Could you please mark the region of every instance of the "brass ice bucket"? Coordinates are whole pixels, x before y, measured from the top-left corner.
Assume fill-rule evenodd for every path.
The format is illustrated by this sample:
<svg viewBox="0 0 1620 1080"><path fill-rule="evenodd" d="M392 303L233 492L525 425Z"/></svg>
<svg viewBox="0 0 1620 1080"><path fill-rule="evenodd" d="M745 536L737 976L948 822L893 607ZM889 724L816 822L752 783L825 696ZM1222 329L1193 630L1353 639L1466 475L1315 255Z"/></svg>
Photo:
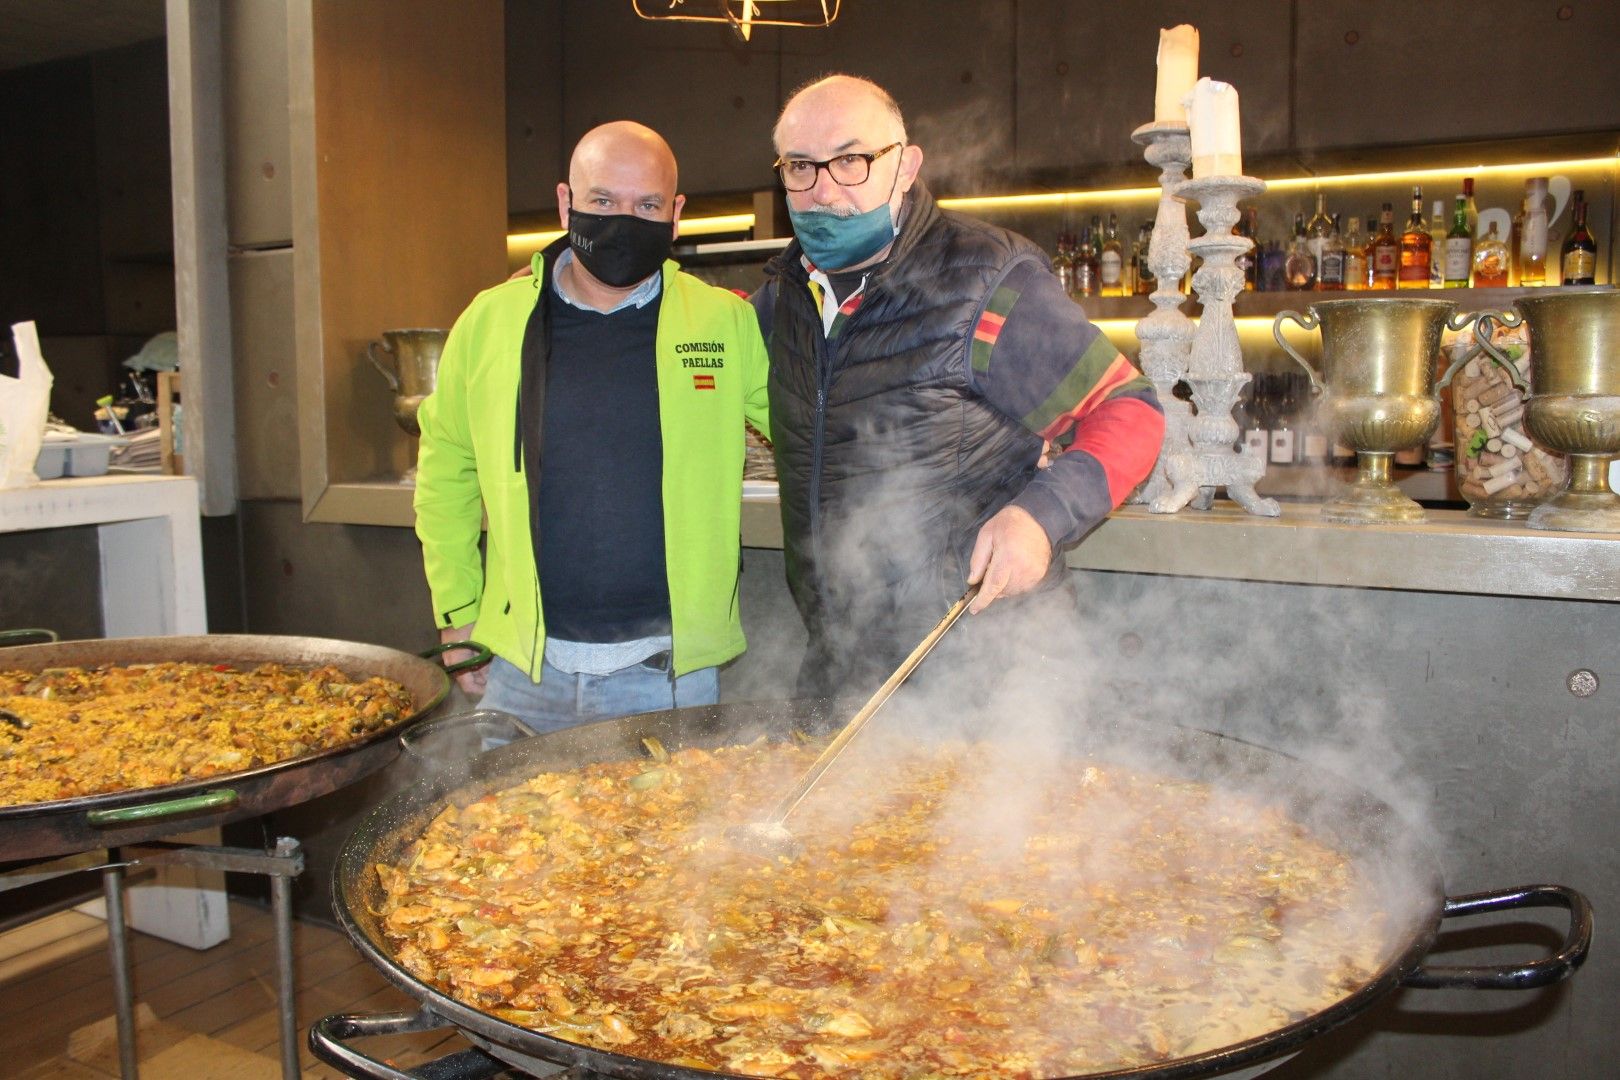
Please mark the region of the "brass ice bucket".
<svg viewBox="0 0 1620 1080"><path fill-rule="evenodd" d="M1425 519L1423 508L1391 483L1390 466L1396 451L1424 445L1437 427L1442 412L1438 392L1449 380L1451 374L1477 350L1457 360L1437 383L1433 365L1444 329L1460 331L1478 318L1478 313L1457 314L1453 300L1385 296L1321 301L1309 305L1305 316L1288 309L1277 314L1272 331L1279 345L1307 371L1337 439L1357 452L1359 470L1353 483L1322 506L1323 520L1353 524L1417 523ZM1289 320L1307 330L1321 328L1325 378L1282 337L1282 325Z"/></svg>
<svg viewBox="0 0 1620 1080"><path fill-rule="evenodd" d="M437 367L449 331L442 329L402 329L383 331L382 340L367 343L366 355L394 390L393 413L398 424L412 436L420 436L417 414L421 402L435 388ZM379 350L389 358L386 364L378 355Z"/></svg>
<svg viewBox="0 0 1620 1080"><path fill-rule="evenodd" d="M1531 512L1528 524L1534 528L1565 531L1620 532L1620 499L1607 485L1609 459L1620 453L1620 303L1620 291L1604 286L1521 297L1512 303L1518 311L1479 321L1474 336L1493 357L1499 355L1489 341L1489 321L1499 320L1505 326L1527 325L1530 338L1530 393L1524 416L1525 430L1538 444L1571 457L1570 481L1566 489Z"/></svg>

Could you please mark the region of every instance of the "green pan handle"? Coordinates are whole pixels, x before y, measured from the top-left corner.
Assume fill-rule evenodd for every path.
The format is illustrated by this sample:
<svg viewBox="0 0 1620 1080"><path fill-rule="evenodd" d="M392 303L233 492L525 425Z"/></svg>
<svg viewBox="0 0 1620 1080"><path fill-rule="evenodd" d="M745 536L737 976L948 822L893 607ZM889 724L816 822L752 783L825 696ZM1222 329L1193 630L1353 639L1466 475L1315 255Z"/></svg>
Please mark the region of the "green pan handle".
<svg viewBox="0 0 1620 1080"><path fill-rule="evenodd" d="M441 643L417 654L425 659L431 659L450 651L466 649L474 651L475 655L464 660L445 665L445 671L452 675L481 666L489 662L493 656L491 650L479 643L470 640Z"/></svg>
<svg viewBox="0 0 1620 1080"><path fill-rule="evenodd" d="M232 789L217 789L196 795L152 803L120 808L89 811L86 816L87 823L96 827L107 827L145 823L170 817L187 815L234 806L238 801L238 793Z"/></svg>
<svg viewBox="0 0 1620 1080"><path fill-rule="evenodd" d="M0 647L4 647L58 642L59 637L55 631L43 628L26 628L0 631Z"/></svg>

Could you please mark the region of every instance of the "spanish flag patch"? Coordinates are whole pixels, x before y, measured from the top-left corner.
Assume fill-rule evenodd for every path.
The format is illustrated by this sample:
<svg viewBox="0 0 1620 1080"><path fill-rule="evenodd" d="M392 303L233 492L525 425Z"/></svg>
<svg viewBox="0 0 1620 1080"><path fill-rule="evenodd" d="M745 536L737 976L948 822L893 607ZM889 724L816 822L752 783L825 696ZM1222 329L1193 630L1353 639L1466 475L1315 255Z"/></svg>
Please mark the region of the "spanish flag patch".
<svg viewBox="0 0 1620 1080"><path fill-rule="evenodd" d="M695 374L692 376L693 380L694 389L699 390L713 390L716 388L715 377L711 374Z"/></svg>

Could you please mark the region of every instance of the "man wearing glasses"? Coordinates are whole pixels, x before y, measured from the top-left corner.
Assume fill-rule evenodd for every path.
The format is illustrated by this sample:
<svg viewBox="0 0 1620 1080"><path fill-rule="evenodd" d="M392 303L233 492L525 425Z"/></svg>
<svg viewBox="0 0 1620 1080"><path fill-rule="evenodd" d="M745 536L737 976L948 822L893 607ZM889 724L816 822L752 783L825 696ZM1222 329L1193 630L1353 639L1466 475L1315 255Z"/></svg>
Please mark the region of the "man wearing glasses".
<svg viewBox="0 0 1620 1080"><path fill-rule="evenodd" d="M1059 284L1044 253L1018 234L939 209L919 177L924 150L908 141L902 114L890 94L867 80L837 74L809 84L790 97L774 130L777 168L797 240L767 266L769 280L753 298L770 351L770 401L789 584L811 638L799 680L799 693L816 696L871 690L973 582L982 583L972 611L1062 580L1060 550L1082 538L1149 473L1162 443L1163 417L1150 384L1088 320Z"/></svg>

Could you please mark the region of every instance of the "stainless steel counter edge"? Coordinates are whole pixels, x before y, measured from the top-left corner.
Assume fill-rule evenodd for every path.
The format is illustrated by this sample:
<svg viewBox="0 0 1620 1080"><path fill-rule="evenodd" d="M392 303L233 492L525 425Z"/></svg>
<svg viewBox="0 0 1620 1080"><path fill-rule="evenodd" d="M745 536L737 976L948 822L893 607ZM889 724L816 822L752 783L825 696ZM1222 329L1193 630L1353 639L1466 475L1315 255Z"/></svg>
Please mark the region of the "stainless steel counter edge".
<svg viewBox="0 0 1620 1080"><path fill-rule="evenodd" d="M1321 522L1317 504L1285 504L1279 519L1255 518L1226 502L1206 511L1186 510L1174 515L1155 515L1138 506L1117 511L1066 556L1071 568L1283 583L1614 602L1620 601L1620 535L1543 532L1515 523L1472 518L1462 511L1430 510L1426 523L1414 526L1346 526ZM412 526L411 488L392 482L332 484L310 515L310 521ZM749 548L782 548L782 531L775 497L746 498L742 510L742 543Z"/></svg>

